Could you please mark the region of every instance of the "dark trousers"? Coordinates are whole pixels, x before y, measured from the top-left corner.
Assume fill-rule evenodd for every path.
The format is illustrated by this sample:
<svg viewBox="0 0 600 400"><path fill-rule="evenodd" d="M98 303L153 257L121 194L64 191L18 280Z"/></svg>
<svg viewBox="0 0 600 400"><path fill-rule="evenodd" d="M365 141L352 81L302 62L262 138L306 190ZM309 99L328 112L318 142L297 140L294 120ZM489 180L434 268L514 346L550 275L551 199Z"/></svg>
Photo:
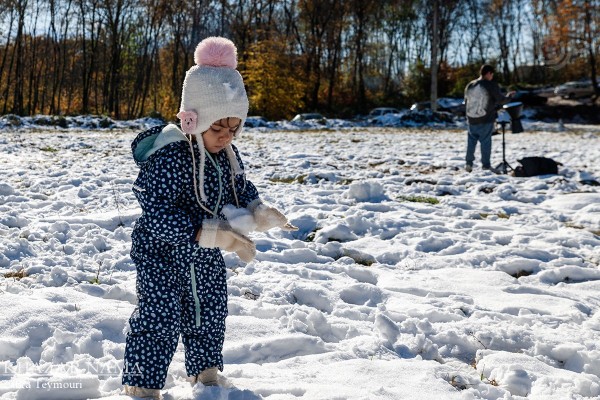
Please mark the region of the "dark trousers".
<svg viewBox="0 0 600 400"><path fill-rule="evenodd" d="M225 332L225 319L227 315L227 297L225 264L219 249L202 249L193 244L179 246L170 254L150 255L143 250L151 250L151 246L133 233L132 257L137 267L137 281L136 286L139 302L129 321L130 331L127 335L122 383L127 385L155 389L162 389L166 381L167 371L181 335L185 350L185 363L188 376L195 376L207 368L216 367L223 369L222 351Z"/></svg>

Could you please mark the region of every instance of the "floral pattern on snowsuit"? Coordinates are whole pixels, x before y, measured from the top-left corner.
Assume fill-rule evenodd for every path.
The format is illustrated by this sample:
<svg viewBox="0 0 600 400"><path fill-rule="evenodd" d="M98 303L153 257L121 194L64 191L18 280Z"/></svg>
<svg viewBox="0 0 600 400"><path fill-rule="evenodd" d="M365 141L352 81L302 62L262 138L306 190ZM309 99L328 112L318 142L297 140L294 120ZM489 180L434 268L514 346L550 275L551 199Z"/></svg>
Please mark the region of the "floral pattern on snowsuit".
<svg viewBox="0 0 600 400"><path fill-rule="evenodd" d="M194 191L193 162L189 143L184 140L174 141L157 150L143 162L136 157L137 146L151 142L161 133L163 127L159 126L140 133L131 145L140 171L133 188L143 212L136 222L132 235L131 257L136 265L138 304L129 321L131 331L127 333L123 384L160 390L165 384L168 368L181 335L185 351L185 363L188 376L195 376L208 367L223 369L222 351L227 311L226 267L220 249L200 248L194 239L204 219L214 217L199 205ZM220 210L227 204L236 204L235 194L242 208L259 197L255 186L242 175L235 176L236 194L232 187L232 173L227 153L223 150L215 155L207 155L204 169L207 200L206 208L216 211L217 218L225 219ZM199 150L194 140L196 172L199 168ZM233 146L238 162L243 166L238 150Z"/></svg>

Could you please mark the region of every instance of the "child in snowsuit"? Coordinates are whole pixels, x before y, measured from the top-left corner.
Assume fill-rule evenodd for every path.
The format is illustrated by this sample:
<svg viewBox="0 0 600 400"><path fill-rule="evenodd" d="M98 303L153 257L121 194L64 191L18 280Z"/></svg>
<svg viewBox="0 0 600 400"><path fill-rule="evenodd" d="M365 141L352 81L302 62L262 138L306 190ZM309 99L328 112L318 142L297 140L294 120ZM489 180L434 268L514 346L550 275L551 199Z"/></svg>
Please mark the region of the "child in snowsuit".
<svg viewBox="0 0 600 400"><path fill-rule="evenodd" d="M212 37L201 41L195 52L196 65L187 71L183 85L182 102L178 117L181 121L181 129L173 124L153 128L139 134L132 144L133 157L141 170L132 188L143 210L133 229L131 257L136 265L138 304L129 321L130 329L126 341L123 380L126 394L145 398L160 398L160 389L164 386L169 365L181 335L185 350L186 370L192 381L210 385L217 385L217 370L223 370L222 352L227 312L226 270L221 250L235 251L243 262L250 262L256 254L255 245L246 235L233 229L223 214L224 206L241 208L254 219L254 230L263 231L275 227L291 230L295 229L279 211L262 203L254 185L245 179L242 161L236 147L230 143L241 131L248 112L248 101L242 78L237 69L237 57L235 45L226 38Z"/></svg>

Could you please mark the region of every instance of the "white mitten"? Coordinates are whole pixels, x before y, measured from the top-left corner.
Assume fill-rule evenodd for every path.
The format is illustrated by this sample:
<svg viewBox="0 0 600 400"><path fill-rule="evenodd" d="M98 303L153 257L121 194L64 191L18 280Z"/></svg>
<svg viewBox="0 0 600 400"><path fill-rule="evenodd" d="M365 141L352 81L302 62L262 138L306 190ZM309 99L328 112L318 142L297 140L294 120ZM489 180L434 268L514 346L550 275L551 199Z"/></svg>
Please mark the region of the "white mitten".
<svg viewBox="0 0 600 400"><path fill-rule="evenodd" d="M287 218L280 211L273 207L265 204L259 199L256 199L248 205L248 209L252 212L256 226L256 231L263 232L275 227L279 227L284 230L291 231L295 231L299 228L291 224L290 224Z"/></svg>
<svg viewBox="0 0 600 400"><path fill-rule="evenodd" d="M233 230L227 221L223 220L212 219L203 221L202 227L197 236L198 244L202 247L209 248L213 248L217 247L227 251L236 252L242 261L247 263L253 260L256 254L256 247L253 241L247 237Z"/></svg>

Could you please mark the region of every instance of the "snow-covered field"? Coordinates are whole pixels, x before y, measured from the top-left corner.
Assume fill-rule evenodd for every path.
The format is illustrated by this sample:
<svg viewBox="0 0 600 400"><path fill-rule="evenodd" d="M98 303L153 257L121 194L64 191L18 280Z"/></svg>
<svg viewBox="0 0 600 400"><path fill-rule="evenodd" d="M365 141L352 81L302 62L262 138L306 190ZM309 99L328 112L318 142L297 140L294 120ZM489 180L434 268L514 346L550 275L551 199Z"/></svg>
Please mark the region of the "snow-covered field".
<svg viewBox="0 0 600 400"><path fill-rule="evenodd" d="M600 398L600 188L591 184L600 179L600 126L567 126L566 130L525 124L526 133L507 136L508 161L515 167L522 156L547 156L563 163L557 176L518 178L476 170L464 173L465 130L358 128L303 132L249 130L236 142L244 157L249 178L256 184L264 199L282 209L301 230L291 233L278 230L253 235L258 247L257 259L246 266L228 252L229 317L224 353L226 364L221 387L192 387L186 382L182 348L175 355L163 393L165 399L237 400L332 399L569 399ZM131 228L140 211L130 188L138 172L130 156L131 130L0 130L0 399L122 399L120 377L127 321L135 305L135 269L129 256ZM501 161L500 135L494 137L493 165Z"/></svg>

